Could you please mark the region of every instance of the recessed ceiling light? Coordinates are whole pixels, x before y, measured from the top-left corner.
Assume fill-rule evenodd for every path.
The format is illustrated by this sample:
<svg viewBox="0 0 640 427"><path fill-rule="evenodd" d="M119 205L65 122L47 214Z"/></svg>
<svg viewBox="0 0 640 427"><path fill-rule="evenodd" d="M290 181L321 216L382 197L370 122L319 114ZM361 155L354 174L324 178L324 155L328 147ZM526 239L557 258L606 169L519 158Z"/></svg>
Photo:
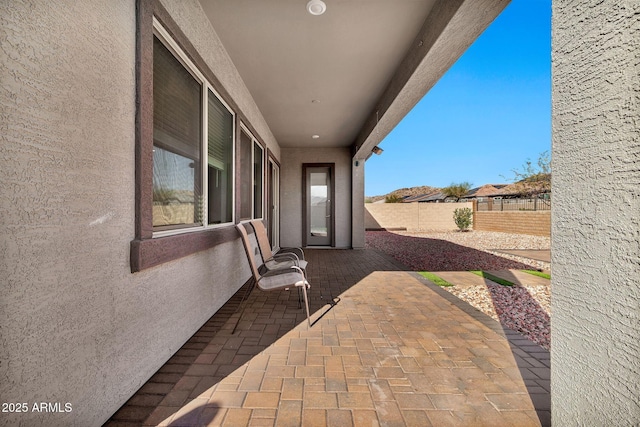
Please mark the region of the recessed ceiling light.
<svg viewBox="0 0 640 427"><path fill-rule="evenodd" d="M326 4L321 0L310 0L307 4L307 10L310 14L318 16L318 15L322 15L326 10Z"/></svg>
<svg viewBox="0 0 640 427"><path fill-rule="evenodd" d="M311 138L315 139L318 139L320 136L316 134L311 136L313 137Z"/></svg>

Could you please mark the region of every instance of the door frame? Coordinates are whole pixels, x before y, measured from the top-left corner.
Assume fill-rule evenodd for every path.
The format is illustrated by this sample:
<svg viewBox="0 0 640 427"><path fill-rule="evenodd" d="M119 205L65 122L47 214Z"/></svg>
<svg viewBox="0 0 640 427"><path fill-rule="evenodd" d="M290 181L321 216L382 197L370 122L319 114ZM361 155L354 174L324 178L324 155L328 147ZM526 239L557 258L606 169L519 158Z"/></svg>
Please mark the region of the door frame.
<svg viewBox="0 0 640 427"><path fill-rule="evenodd" d="M269 227L268 228L268 233L271 245L275 253L280 247L280 166L278 163L273 157L269 156L267 169L268 183L268 200L267 204L269 208L267 215Z"/></svg>
<svg viewBox="0 0 640 427"><path fill-rule="evenodd" d="M335 163L302 163L302 227L302 243L303 247L307 247L307 238L309 231L309 225L307 219L308 214L307 191L307 170L310 168L324 167L329 168L330 180L329 198L330 202L331 228L331 240L330 247L336 247L336 233L335 202L335 187L336 183L335 172Z"/></svg>

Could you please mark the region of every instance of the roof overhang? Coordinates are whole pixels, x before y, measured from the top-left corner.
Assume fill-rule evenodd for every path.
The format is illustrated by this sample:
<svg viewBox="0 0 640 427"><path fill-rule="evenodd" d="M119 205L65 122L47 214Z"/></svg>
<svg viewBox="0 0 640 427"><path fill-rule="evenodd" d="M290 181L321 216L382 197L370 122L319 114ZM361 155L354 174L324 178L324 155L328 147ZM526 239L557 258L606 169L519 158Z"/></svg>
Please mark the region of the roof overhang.
<svg viewBox="0 0 640 427"><path fill-rule="evenodd" d="M504 8L510 0L325 0L327 11L319 17L306 12L306 1L298 0L199 0L202 6L275 137L281 147L351 147L355 159L367 159L370 153L437 81Z"/></svg>

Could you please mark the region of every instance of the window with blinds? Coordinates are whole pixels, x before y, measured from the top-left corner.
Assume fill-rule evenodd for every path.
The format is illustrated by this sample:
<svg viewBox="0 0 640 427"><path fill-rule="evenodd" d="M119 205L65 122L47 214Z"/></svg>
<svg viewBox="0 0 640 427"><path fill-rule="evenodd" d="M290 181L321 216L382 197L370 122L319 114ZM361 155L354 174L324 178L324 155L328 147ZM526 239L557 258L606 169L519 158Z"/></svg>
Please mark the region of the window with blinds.
<svg viewBox="0 0 640 427"><path fill-rule="evenodd" d="M241 131L240 142L240 192L240 218L243 220L252 219L252 184L253 180L252 161L252 138L244 129Z"/></svg>
<svg viewBox="0 0 640 427"><path fill-rule="evenodd" d="M240 216L241 220L262 218L264 201L263 193L264 169L264 150L260 144L244 128L241 130L240 143L240 192Z"/></svg>
<svg viewBox="0 0 640 427"><path fill-rule="evenodd" d="M154 147L153 152L153 220L154 232L159 232L233 222L233 173L234 115L216 95L196 68L159 28L155 28L162 35L154 37L153 62Z"/></svg>
<svg viewBox="0 0 640 427"><path fill-rule="evenodd" d="M153 188L153 226L160 229L189 226L201 224L201 215L198 211L198 203L202 196L201 173L201 142L202 116L201 107L202 85L182 65L162 43L159 39L154 38L154 66L153 70L154 82L153 89L154 115Z"/></svg>
<svg viewBox="0 0 640 427"><path fill-rule="evenodd" d="M209 89L208 94L208 136L207 140L208 152L208 224L214 224L226 223L233 221L233 116Z"/></svg>
<svg viewBox="0 0 640 427"><path fill-rule="evenodd" d="M254 214L254 218L263 218L263 177L264 171L263 167L264 161L264 150L256 141L254 144L254 169L253 196Z"/></svg>

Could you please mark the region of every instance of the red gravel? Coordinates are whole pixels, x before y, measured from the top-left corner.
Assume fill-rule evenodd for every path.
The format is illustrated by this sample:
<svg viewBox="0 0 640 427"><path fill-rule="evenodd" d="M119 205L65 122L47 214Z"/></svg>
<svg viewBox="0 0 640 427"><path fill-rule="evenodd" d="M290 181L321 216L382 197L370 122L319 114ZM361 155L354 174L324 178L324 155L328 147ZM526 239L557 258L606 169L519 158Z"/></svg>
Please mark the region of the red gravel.
<svg viewBox="0 0 640 427"><path fill-rule="evenodd" d="M537 269L532 265L516 261L466 246L461 245L445 240L423 237L408 236L384 231L366 231L366 246L386 253L405 265L416 271L457 271L480 270L529 269Z"/></svg>

